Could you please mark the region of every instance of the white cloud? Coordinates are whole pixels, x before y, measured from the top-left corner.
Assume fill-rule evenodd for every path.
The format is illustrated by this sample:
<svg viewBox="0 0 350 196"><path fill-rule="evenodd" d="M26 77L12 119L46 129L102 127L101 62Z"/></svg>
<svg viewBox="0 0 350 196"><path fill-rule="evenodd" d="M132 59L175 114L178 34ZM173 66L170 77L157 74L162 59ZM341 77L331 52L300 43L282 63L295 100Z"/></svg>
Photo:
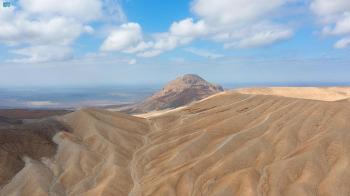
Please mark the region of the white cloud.
<svg viewBox="0 0 350 196"><path fill-rule="evenodd" d="M87 25L85 26L84 27L84 32L89 33L87 34L92 34L96 31L95 30L92 26Z"/></svg>
<svg viewBox="0 0 350 196"><path fill-rule="evenodd" d="M343 38L337 41L334 46L335 48L339 49L348 48L346 47L350 46L350 37L345 37L347 38Z"/></svg>
<svg viewBox="0 0 350 196"><path fill-rule="evenodd" d="M142 40L142 31L140 25L136 23L128 23L122 25L116 29L111 32L110 34L103 43L101 47L102 52L103 51L126 51L133 48L138 46L138 45Z"/></svg>
<svg viewBox="0 0 350 196"><path fill-rule="evenodd" d="M10 62L21 63L38 63L56 61L68 60L68 59L72 58L72 49L66 46L44 45L40 45L42 46L35 46L24 48L19 49L12 51L14 53L25 57L21 57L9 60Z"/></svg>
<svg viewBox="0 0 350 196"><path fill-rule="evenodd" d="M227 37L222 40L226 42L224 45L227 48L251 48L258 47L271 44L279 41L289 39L293 34L293 30L279 26L268 24L262 23L242 29L238 32L231 32L233 37Z"/></svg>
<svg viewBox="0 0 350 196"><path fill-rule="evenodd" d="M192 18L188 18L181 21L173 23L170 28L170 33L174 35L180 36L193 37L200 36L206 34L208 30L208 28L203 20L194 23Z"/></svg>
<svg viewBox="0 0 350 196"><path fill-rule="evenodd" d="M129 53L136 53L144 51L152 47L153 47L154 44L153 41L147 41L149 42L142 41L141 40L138 44L132 47L125 50L124 52Z"/></svg>
<svg viewBox="0 0 350 196"><path fill-rule="evenodd" d="M350 10L350 1L348 0L313 0L311 3L310 8L318 15L329 19L333 16L335 16L342 13L347 12Z"/></svg>
<svg viewBox="0 0 350 196"><path fill-rule="evenodd" d="M215 59L223 57L223 56L224 55L220 54L210 51L202 49L190 47L191 48L186 48L185 51L189 52L198 56L199 56L211 59Z"/></svg>
<svg viewBox="0 0 350 196"><path fill-rule="evenodd" d="M262 46L271 44L281 40L289 39L293 34L290 30L282 30L280 31L270 31L260 32L255 34L251 37L244 38L238 42L238 48L249 48Z"/></svg>
<svg viewBox="0 0 350 196"><path fill-rule="evenodd" d="M248 22L253 22L263 17L266 18L274 11L288 1L284 0L219 0L195 0L192 9L194 12L196 14L206 21L211 24L230 24L228 25L236 24L240 24L244 25Z"/></svg>
<svg viewBox="0 0 350 196"><path fill-rule="evenodd" d="M85 23L102 16L101 4L101 0L72 0L68 1L52 0L20 0L17 7L5 8L0 7L0 21L1 25L0 32L0 42L13 45L14 44L30 43L31 44L53 44L66 45L70 44L83 33L93 33L94 29Z"/></svg>
<svg viewBox="0 0 350 196"><path fill-rule="evenodd" d="M104 16L104 20L112 22L116 22L120 23L121 22L125 23L127 20L127 18L123 10L120 1L122 0L102 0L103 2L103 8Z"/></svg>
<svg viewBox="0 0 350 196"><path fill-rule="evenodd" d="M37 44L56 44L65 45L69 44L77 38L81 33L85 32L85 27L77 21L63 17L55 17L47 19L30 20L22 15L15 15L14 13L12 18L8 20L1 20L0 37L0 42L1 42L13 45L24 43Z"/></svg>
<svg viewBox="0 0 350 196"><path fill-rule="evenodd" d="M14 50L16 54L22 54L28 57L23 59L14 59L20 61L40 62L45 61L63 59L69 56L66 52L71 51L72 44L84 33L92 34L96 31L89 23L97 20L101 21L107 18L106 14L116 14L108 17L115 18L111 21L117 21L124 20L125 17L118 0L63 0L20 0L13 6L9 8L0 7L0 44L3 43L7 45L11 48L16 47ZM41 50L45 47L55 50L50 54ZM61 56L59 54L53 55L58 49L63 52ZM25 44L26 48L17 48L23 46ZM43 55L42 57L37 55Z"/></svg>
<svg viewBox="0 0 350 196"><path fill-rule="evenodd" d="M322 33L325 35L339 35L350 34L350 12L348 15L347 13L343 15L345 16L341 18L337 21L336 21L334 25L328 25L323 28Z"/></svg>
<svg viewBox="0 0 350 196"><path fill-rule="evenodd" d="M348 13L343 15L345 16L344 17L338 21L337 22L334 28L333 33L336 34L348 34L350 33L350 12ZM350 8L349 10L350 11Z"/></svg>
<svg viewBox="0 0 350 196"><path fill-rule="evenodd" d="M195 14L199 16L199 20L195 22L190 18L177 22L173 23L170 29L171 33L185 37L202 37L219 42L224 44L225 48L237 48L258 47L274 43L292 37L293 31L290 27L273 22L273 16L280 8L288 2L288 0L223 0L219 1L213 0L195 0L192 5L192 9Z"/></svg>
<svg viewBox="0 0 350 196"><path fill-rule="evenodd" d="M161 33L163 34L158 34L154 37L155 39L154 45L153 48L154 49L162 51L166 51L171 50L177 47L178 46L187 44L192 41L192 39L191 37L187 37L177 36L170 33Z"/></svg>
<svg viewBox="0 0 350 196"><path fill-rule="evenodd" d="M164 32L149 36L147 40L142 34L140 28L134 29L129 31L119 30L111 33L104 42L101 49L105 51L120 51L130 53L135 53L141 57L154 57L164 52L172 50L180 46L183 46L198 38L210 40L222 43L227 48L258 47L290 38L294 34L291 28L284 25L277 24L273 22L273 17L283 5L294 0L199 0L194 0L192 3L192 10L198 19L188 18L175 22L170 26L168 32Z"/></svg>
<svg viewBox="0 0 350 196"><path fill-rule="evenodd" d="M102 2L99 0L20 0L20 4L24 11L35 14L56 15L71 17L79 19L81 21L88 21L92 20L97 19L102 16Z"/></svg>
<svg viewBox="0 0 350 196"><path fill-rule="evenodd" d="M187 37L177 36L170 33L164 33L154 34L149 40L145 40L140 25L136 23L126 23L113 30L105 40L100 48L101 50L106 52L117 51L127 53L135 53L141 57L152 57L157 56L162 53L173 49L181 45L184 45L190 42L192 39L191 37Z"/></svg>
<svg viewBox="0 0 350 196"><path fill-rule="evenodd" d="M348 42L348 36L350 36L350 0L313 0L310 5L310 9L317 15L324 26L322 30L322 34L327 35L347 36L341 39L335 43L334 47L339 49L344 48L350 45Z"/></svg>

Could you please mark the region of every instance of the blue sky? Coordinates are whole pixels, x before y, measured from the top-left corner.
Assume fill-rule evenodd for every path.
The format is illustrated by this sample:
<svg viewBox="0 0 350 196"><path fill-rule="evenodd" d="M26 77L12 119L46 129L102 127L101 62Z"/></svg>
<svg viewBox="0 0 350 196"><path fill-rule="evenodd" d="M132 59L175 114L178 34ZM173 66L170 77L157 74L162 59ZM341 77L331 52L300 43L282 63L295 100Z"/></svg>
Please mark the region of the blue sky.
<svg viewBox="0 0 350 196"><path fill-rule="evenodd" d="M243 83L260 84L283 83L350 83L349 75L350 71L350 1L346 0L174 0L74 0L67 1L56 0L9 0L13 5L9 8L0 7L0 86L6 87L15 86L86 86L136 84L156 84L163 83L183 74L190 73L198 74L213 82L228 84L239 84Z"/></svg>

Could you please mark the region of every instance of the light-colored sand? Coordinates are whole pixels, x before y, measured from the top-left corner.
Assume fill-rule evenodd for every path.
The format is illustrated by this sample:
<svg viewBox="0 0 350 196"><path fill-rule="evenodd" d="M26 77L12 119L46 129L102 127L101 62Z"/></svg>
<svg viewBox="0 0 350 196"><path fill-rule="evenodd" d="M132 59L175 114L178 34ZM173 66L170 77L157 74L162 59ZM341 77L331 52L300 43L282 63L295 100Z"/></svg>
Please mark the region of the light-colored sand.
<svg viewBox="0 0 350 196"><path fill-rule="evenodd" d="M272 96L240 94L232 92L215 96L180 109L150 116L145 119L99 110L85 110L67 115L62 119L74 128L73 134L60 133L54 137L60 147L55 158L41 161L26 160L26 167L6 186L1 190L0 195L98 195L163 196L211 195L230 196L234 195L243 196L281 196L327 195L348 196L350 191L350 102L329 102Z"/></svg>
<svg viewBox="0 0 350 196"><path fill-rule="evenodd" d="M249 88L234 90L237 92L244 94L270 95L298 98L304 99L308 99L326 101L337 101L350 98L350 87L269 87L267 88Z"/></svg>
<svg viewBox="0 0 350 196"><path fill-rule="evenodd" d="M51 159L45 159L40 162L31 160L26 160L26 166L13 178L11 182L0 191L1 196L19 195L23 196L30 195L36 196L47 195L82 195L86 196L111 195L128 195L133 185L133 178L130 171L130 166L135 151L143 145L144 141L144 136L149 130L149 125L147 120L120 114L113 113L100 110L83 110L63 116L62 120L73 128L73 133L61 132L54 136L54 140L58 145L58 150L56 156Z"/></svg>

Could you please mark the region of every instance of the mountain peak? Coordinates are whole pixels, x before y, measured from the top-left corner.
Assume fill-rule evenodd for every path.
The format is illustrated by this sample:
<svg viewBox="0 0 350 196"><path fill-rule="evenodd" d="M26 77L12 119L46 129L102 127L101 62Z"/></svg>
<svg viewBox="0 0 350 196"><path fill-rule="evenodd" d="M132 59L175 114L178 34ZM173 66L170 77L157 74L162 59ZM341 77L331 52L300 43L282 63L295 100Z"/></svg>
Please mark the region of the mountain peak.
<svg viewBox="0 0 350 196"><path fill-rule="evenodd" d="M195 74L186 74L178 78L184 81L205 81L203 78Z"/></svg>
<svg viewBox="0 0 350 196"><path fill-rule="evenodd" d="M215 92L219 92L224 90L223 89L221 86L212 84L208 82L201 77L197 75L193 74L187 74L180 77L179 77L165 85L165 87L163 89L163 94L170 91L181 91L187 89L195 89L193 88L200 89L209 89ZM158 92L158 93L162 94L162 92Z"/></svg>
<svg viewBox="0 0 350 196"><path fill-rule="evenodd" d="M174 108L186 105L192 102L200 100L212 95L223 91L224 90L221 86L212 84L208 82L199 76L194 74L187 74L179 77L165 85L165 87L144 101L135 105L131 108L127 109L127 112L132 113L142 113L157 110L161 110L170 108Z"/></svg>
<svg viewBox="0 0 350 196"><path fill-rule="evenodd" d="M182 76L181 76L170 82L167 84L176 83L181 83L189 85L198 84L209 84L208 82L201 77L197 75L193 74L187 74Z"/></svg>

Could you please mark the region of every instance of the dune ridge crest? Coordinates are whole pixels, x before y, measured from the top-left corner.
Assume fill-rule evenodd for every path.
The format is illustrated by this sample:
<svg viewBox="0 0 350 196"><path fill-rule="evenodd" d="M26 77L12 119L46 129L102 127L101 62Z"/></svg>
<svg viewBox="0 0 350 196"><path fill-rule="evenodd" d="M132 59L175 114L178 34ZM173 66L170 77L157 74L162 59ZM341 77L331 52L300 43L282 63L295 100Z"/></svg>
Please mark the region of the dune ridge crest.
<svg viewBox="0 0 350 196"><path fill-rule="evenodd" d="M265 88L246 88L235 90L236 92L244 94L270 95L274 95L278 96L298 98L304 99L308 99L324 101L338 101L350 98L350 87L267 87Z"/></svg>

